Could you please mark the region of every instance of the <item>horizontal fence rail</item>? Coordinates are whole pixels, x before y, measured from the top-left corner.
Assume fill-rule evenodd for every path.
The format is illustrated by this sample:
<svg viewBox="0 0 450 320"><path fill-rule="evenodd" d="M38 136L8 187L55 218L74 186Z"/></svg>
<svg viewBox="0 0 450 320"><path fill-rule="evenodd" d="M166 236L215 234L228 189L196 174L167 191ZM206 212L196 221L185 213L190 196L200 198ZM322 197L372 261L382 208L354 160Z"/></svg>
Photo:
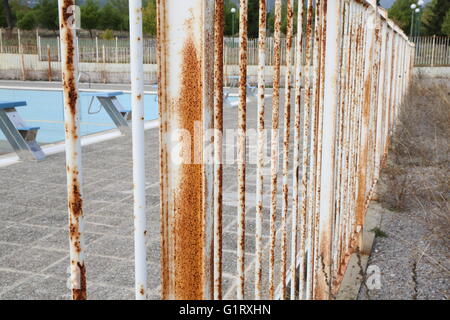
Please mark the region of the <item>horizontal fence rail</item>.
<svg viewBox="0 0 450 320"><path fill-rule="evenodd" d="M366 212L385 160L400 108L409 90L416 47L373 1L353 0L305 0L297 9L293 0L286 0L287 20L286 38L281 39L281 0L275 2L274 39L267 41L266 0L259 0L259 37L255 44L257 59L256 98L252 99L247 84L250 46L247 31L247 0L240 0L240 24L237 60L239 71L236 109L224 110L224 58L226 43L223 39L223 0L157 0L158 36L156 57L158 68L158 97L160 117L160 139L161 299L333 299L338 291L352 253L361 251ZM66 11L75 1L60 0L61 51L65 112L72 299L86 299L89 267L85 265L83 194L77 77L79 53L75 29L71 28ZM131 70L132 81L136 299L147 299L147 280L145 194L143 114L143 68L145 51L142 37L141 0L134 0L129 2L133 15L130 37L134 59ZM235 180L231 230L224 234L224 181ZM224 241L235 243L236 250L227 253L234 267L225 273L230 284L225 291ZM232 144L226 135L224 120L233 118ZM273 69L273 89L266 88L266 73L271 62ZM231 161L228 155L229 144L236 146ZM273 61L267 53L268 46L273 49ZM300 27L294 35L294 22ZM265 237L266 224L270 230Z"/></svg>

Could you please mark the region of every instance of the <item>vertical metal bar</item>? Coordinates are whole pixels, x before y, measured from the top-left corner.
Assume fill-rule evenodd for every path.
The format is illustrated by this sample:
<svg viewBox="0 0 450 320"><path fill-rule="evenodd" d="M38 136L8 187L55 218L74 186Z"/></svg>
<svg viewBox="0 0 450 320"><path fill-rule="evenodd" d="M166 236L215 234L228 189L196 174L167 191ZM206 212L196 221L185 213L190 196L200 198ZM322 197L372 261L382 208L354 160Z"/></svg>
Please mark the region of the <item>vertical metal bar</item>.
<svg viewBox="0 0 450 320"><path fill-rule="evenodd" d="M57 40L57 46L58 60L56 61L61 62L61 53L60 38L58 35Z"/></svg>
<svg viewBox="0 0 450 320"><path fill-rule="evenodd" d="M39 30L37 27L36 32L37 49L38 56L39 62L41 59L41 39L39 35Z"/></svg>
<svg viewBox="0 0 450 320"><path fill-rule="evenodd" d="M96 63L99 63L99 50L98 41L98 37L96 37L95 40L96 56Z"/></svg>
<svg viewBox="0 0 450 320"><path fill-rule="evenodd" d="M342 196L344 192L344 178L345 170L344 161L345 145L346 147L345 139L347 131L347 126L346 119L348 119L348 110L346 107L348 88L347 84L348 78L348 72L350 69L350 64L348 63L349 53L349 30L350 26L349 19L349 3L345 2L342 9L343 23L343 27L342 52L340 62L340 94L339 109L338 130L339 134L337 138L337 148L336 181L335 220L333 233L332 248L333 259L332 270L332 277L333 285L339 281L339 269L341 261L340 257L341 239L340 234L342 229L343 205Z"/></svg>
<svg viewBox="0 0 450 320"><path fill-rule="evenodd" d="M366 198L367 180L368 145L369 133L369 125L370 105L372 93L372 86L371 88L373 74L372 71L374 55L374 40L375 38L373 32L367 32L365 58L363 88L362 124L361 129L361 147L360 160L358 166L358 189L356 213L356 226L359 239L359 248L361 248L362 234L364 219ZM369 12L374 9L370 7Z"/></svg>
<svg viewBox="0 0 450 320"><path fill-rule="evenodd" d="M279 153L279 125L280 89L280 78L281 56L280 50L281 26L281 0L276 0L275 5L274 38L274 65L273 86L272 109L272 124L271 147L271 196L270 219L270 240L269 275L269 298L274 300L275 294L275 256L276 234L277 197L278 169Z"/></svg>
<svg viewBox="0 0 450 320"><path fill-rule="evenodd" d="M432 40L432 42L431 47L432 45L431 52L431 67L434 67L435 63L435 56L436 40L436 35L433 35Z"/></svg>
<svg viewBox="0 0 450 320"><path fill-rule="evenodd" d="M85 251L84 231L85 227L83 209L82 183L83 179L82 174L80 131L79 127L80 121L79 97L78 93L77 74L77 66L76 53L77 49L75 40L76 36L76 31L70 23L72 16L71 12L72 8L75 4L74 0L58 0L61 42L61 58L63 87L65 130L66 134L65 138L67 181L69 222L70 240L70 262L71 278L72 300L83 300L87 299L86 281Z"/></svg>
<svg viewBox="0 0 450 320"><path fill-rule="evenodd" d="M115 62L118 63L119 63L118 50L118 39L119 38L115 37ZM130 55L131 53L131 48L130 50Z"/></svg>
<svg viewBox="0 0 450 320"><path fill-rule="evenodd" d="M3 53L4 52L3 43L3 28L0 28L0 53Z"/></svg>
<svg viewBox="0 0 450 320"><path fill-rule="evenodd" d="M214 0L209 0L158 0L158 38L159 100L161 124L161 240L162 298L167 299L211 299L213 295L213 214L211 206L213 202L213 149L208 146L211 139L208 135L213 130L214 116L214 47L210 45L214 40Z"/></svg>
<svg viewBox="0 0 450 320"><path fill-rule="evenodd" d="M240 70L239 83L239 95L238 118L238 196L239 200L238 209L238 231L237 256L238 278L237 299L241 300L244 299L245 283L245 211L246 171L246 121L247 97L246 93L247 83L247 20L248 0L240 0L240 6L239 49L239 66Z"/></svg>
<svg viewBox="0 0 450 320"><path fill-rule="evenodd" d="M316 97L315 103L317 116L316 121L317 125L316 158L315 194L313 207L314 221L314 235L313 268L313 300L314 298L316 287L317 289L319 266L319 244L320 210L321 188L320 180L321 182L322 166L322 153L323 145L322 141L323 137L323 118L324 112L323 108L324 88L325 64L326 42L326 23L327 1L323 0L320 4L319 23L319 43L318 66L318 74L315 93Z"/></svg>
<svg viewBox="0 0 450 320"><path fill-rule="evenodd" d="M215 95L214 100L214 187L214 300L222 300L222 201L223 179L223 170L222 161L223 155L222 151L223 123L223 81L224 77L223 70L223 56L224 14L224 0L216 0L215 5L215 38L214 43L215 47L214 58L214 91Z"/></svg>
<svg viewBox="0 0 450 320"><path fill-rule="evenodd" d="M321 28L321 18L322 0L317 0L315 4L315 14L313 54L313 73L314 77L312 90L311 113L310 147L309 172L308 197L308 253L306 291L306 299L309 300L313 298L313 286L314 266L315 222L316 218L314 209L316 192L317 164L318 123L317 94L320 86L318 85L320 80L319 76L320 70L320 45L321 38L320 34Z"/></svg>
<svg viewBox="0 0 450 320"><path fill-rule="evenodd" d="M50 47L47 43L47 51L48 67L48 81L51 82L52 80L52 75L51 54Z"/></svg>
<svg viewBox="0 0 450 320"><path fill-rule="evenodd" d="M19 54L22 54L22 50L21 37L21 31L18 27L17 31L18 43L18 48Z"/></svg>
<svg viewBox="0 0 450 320"><path fill-rule="evenodd" d="M23 49L21 41L21 30L19 29L17 29L18 35L18 48L20 57L21 69L21 80L24 81L25 81L26 77L25 68L24 58Z"/></svg>
<svg viewBox="0 0 450 320"><path fill-rule="evenodd" d="M341 22L341 1L327 1L325 11L322 13L325 17L326 39L324 68L325 66L324 79L323 118L322 141L322 152L320 188L320 211L318 247L318 263L317 286L315 289L315 299L329 299L331 291L331 261L332 263L331 250L333 215L334 193L333 191L335 175L335 152L336 118L337 104L339 100L338 93L339 63L340 34Z"/></svg>
<svg viewBox="0 0 450 320"><path fill-rule="evenodd" d="M281 228L282 232L281 241L281 299L286 299L286 289L287 283L286 279L287 271L287 223L288 201L288 187L289 165L289 152L290 130L291 104L291 78L292 56L293 21L293 0L288 0L287 7L287 22L286 45L286 66L285 89L284 121L283 161L283 172L282 207Z"/></svg>
<svg viewBox="0 0 450 320"><path fill-rule="evenodd" d="M387 44L387 24L383 20L382 24L381 35L381 45L382 45L380 54L381 56L380 67L379 82L378 101L376 137L375 165L375 178L378 179L380 174L382 157L382 142L383 110L384 105L385 107L385 102L383 98L385 94L385 76L386 78L385 72Z"/></svg>
<svg viewBox="0 0 450 320"><path fill-rule="evenodd" d="M301 116L301 93L302 67L303 25L303 1L299 1L298 5L297 20L297 31L295 51L296 60L295 81L295 100L294 139L294 147L293 172L292 170L293 181L291 225L291 252L290 271L291 275L290 294L290 300L296 300L297 282L297 265L298 245L298 233L300 229L299 222L299 184L300 164Z"/></svg>
<svg viewBox="0 0 450 320"><path fill-rule="evenodd" d="M305 51L305 60L306 60L304 68L305 81L304 85L305 91L304 95L303 114L302 147L302 158L301 181L301 194L300 229L301 235L299 252L300 250L299 281L299 299L304 299L306 274L305 275L306 259L306 244L308 228L307 221L307 210L308 174L308 145L310 137L310 120L311 98L312 91L311 80L312 47L313 33L313 0L307 0L306 32L305 37L306 42Z"/></svg>
<svg viewBox="0 0 450 320"><path fill-rule="evenodd" d="M255 298L259 301L262 297L262 293L261 289L262 283L262 269L263 247L262 231L263 219L263 180L265 141L264 132L265 122L264 124L265 108L265 68L266 58L265 54L266 46L266 0L259 0L259 28L258 51L258 96L257 100L258 106L257 135L257 152L256 195L256 228L255 237L256 249L255 272Z"/></svg>
<svg viewBox="0 0 450 320"><path fill-rule="evenodd" d="M129 0L130 24L130 54L133 58L130 65L131 79L132 132L133 148L134 217L135 270L135 295L137 300L145 300L147 297L147 270L146 247L146 240L148 236L148 232L146 226L146 214L145 183L146 179L145 172L145 153L144 114L144 85L143 52L142 0Z"/></svg>

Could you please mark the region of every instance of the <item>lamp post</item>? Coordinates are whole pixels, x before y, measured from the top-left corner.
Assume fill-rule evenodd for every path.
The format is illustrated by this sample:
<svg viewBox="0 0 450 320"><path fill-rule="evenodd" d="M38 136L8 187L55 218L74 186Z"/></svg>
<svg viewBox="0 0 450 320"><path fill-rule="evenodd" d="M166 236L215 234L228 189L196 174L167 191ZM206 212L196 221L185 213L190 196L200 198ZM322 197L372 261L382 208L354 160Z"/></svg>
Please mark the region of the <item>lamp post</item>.
<svg viewBox="0 0 450 320"><path fill-rule="evenodd" d="M420 17L421 9L416 7L415 12L417 16L416 23L416 36L420 36L420 25L421 21Z"/></svg>
<svg viewBox="0 0 450 320"><path fill-rule="evenodd" d="M232 7L234 8L231 8L232 18L232 36L234 40L234 24L235 18L236 8Z"/></svg>
<svg viewBox="0 0 450 320"><path fill-rule="evenodd" d="M235 27L234 28L235 22L235 14L237 10L235 9L237 8L232 7L230 11L231 11L232 15L232 43L234 48L235 40L235 35L234 31Z"/></svg>
<svg viewBox="0 0 450 320"><path fill-rule="evenodd" d="M411 14L411 20L410 37L412 37L413 36L414 24L415 11L417 7L417 5L415 4L411 4L410 8L411 8L412 13Z"/></svg>
<svg viewBox="0 0 450 320"><path fill-rule="evenodd" d="M417 36L420 36L421 20L422 9L421 11L420 9L424 7L425 3L423 0L419 0L417 3L419 11L416 13L420 13L418 17L418 20L417 25L418 23L417 32Z"/></svg>

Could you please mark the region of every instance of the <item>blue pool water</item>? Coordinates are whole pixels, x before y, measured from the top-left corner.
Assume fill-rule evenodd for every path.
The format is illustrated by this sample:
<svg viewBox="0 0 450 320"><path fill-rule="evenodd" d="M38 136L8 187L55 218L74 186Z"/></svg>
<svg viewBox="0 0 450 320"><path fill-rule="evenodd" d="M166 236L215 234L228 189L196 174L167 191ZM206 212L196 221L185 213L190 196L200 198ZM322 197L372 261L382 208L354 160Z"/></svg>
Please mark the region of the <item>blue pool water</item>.
<svg viewBox="0 0 450 320"><path fill-rule="evenodd" d="M28 106L16 108L21 116L29 126L37 126L41 128L38 134L37 139L39 143L53 143L63 141L65 137L63 110L63 97L61 91L32 90L0 89L0 101L26 101ZM81 124L80 128L82 137L83 136L116 128L114 124L104 109L102 108L99 113L89 115L88 111L92 96L84 96L82 90L80 93L81 100L80 104L81 110ZM158 118L158 105L156 95L146 94L144 98L145 116L146 121L153 120ZM125 93L117 98L126 109L131 109L130 94ZM99 110L100 105L97 99L94 99L90 112ZM6 140L2 132L0 130L0 140Z"/></svg>

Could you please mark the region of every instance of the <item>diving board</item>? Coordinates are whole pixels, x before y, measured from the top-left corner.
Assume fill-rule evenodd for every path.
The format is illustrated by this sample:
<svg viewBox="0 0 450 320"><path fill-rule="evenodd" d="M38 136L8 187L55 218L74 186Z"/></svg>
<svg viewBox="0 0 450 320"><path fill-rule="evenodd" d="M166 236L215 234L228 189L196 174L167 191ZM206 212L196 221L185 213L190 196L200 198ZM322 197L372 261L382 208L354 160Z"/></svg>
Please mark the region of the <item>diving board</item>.
<svg viewBox="0 0 450 320"><path fill-rule="evenodd" d="M92 98L90 105L91 106L94 99L97 98L97 99L108 114L114 123L120 131L124 135L129 133L130 129L129 123L127 122L131 120L132 113L131 110L127 109L121 104L117 98L117 96L123 95L123 91L116 91L112 92L86 92L82 94L85 96L91 96Z"/></svg>
<svg viewBox="0 0 450 320"><path fill-rule="evenodd" d="M20 116L16 109L18 107L24 107L27 105L26 101L0 101L0 130L1 130L12 147L21 160L41 160L45 159L45 155L38 143L37 144L36 137L40 128L27 126L23 119Z"/></svg>

